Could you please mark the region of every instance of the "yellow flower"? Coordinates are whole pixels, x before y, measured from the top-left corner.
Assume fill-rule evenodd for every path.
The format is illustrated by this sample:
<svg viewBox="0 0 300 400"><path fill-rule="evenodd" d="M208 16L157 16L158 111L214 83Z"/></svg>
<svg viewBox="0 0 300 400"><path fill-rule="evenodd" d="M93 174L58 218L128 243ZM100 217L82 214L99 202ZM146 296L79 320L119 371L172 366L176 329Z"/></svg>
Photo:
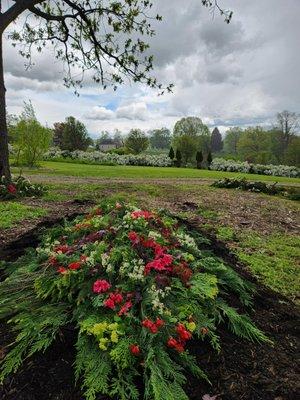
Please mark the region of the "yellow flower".
<svg viewBox="0 0 300 400"><path fill-rule="evenodd" d="M90 327L90 332L95 335L98 336L102 336L105 331L107 330L107 323L105 322L101 323L99 323L95 324L91 329Z"/></svg>
<svg viewBox="0 0 300 400"><path fill-rule="evenodd" d="M99 348L103 350L107 350L107 346L108 340L107 338L101 338L99 344Z"/></svg>
<svg viewBox="0 0 300 400"><path fill-rule="evenodd" d="M118 335L116 331L112 331L111 336L111 342L116 343L118 342Z"/></svg>
<svg viewBox="0 0 300 400"><path fill-rule="evenodd" d="M118 328L118 323L111 323L113 324L109 324L107 328L109 329L107 330L116 331Z"/></svg>
<svg viewBox="0 0 300 400"><path fill-rule="evenodd" d="M196 328L196 326L195 322L190 322L186 324L187 329L191 332L194 332Z"/></svg>

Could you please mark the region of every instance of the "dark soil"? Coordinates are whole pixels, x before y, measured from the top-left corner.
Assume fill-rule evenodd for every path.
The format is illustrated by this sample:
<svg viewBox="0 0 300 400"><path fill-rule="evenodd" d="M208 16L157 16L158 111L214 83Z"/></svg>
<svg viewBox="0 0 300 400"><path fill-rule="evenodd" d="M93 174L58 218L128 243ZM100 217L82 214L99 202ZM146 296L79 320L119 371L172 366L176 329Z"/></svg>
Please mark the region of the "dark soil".
<svg viewBox="0 0 300 400"><path fill-rule="evenodd" d="M219 331L221 338L222 349L219 355L203 342L195 341L190 344L190 350L197 358L199 364L208 375L212 386L187 374L187 392L191 400L201 400L205 394L218 395L217 400L295 400L300 398L299 369L297 365L300 345L299 330L300 312L293 303L276 293L260 285L254 301L254 308L251 316L254 322L274 341L274 345L263 345L250 343L229 333L225 327L220 326ZM73 372L75 332L71 329L62 332L60 339L55 342L45 354L34 356L25 363L18 373L6 379L0 390L0 400L83 400L82 392L74 384ZM245 267L239 263L223 244L211 237L213 251L247 279L255 281ZM2 325L0 329L0 358L4 356L11 335L6 326ZM198 228L197 219L190 224L194 228ZM105 399L102 395L98 399Z"/></svg>

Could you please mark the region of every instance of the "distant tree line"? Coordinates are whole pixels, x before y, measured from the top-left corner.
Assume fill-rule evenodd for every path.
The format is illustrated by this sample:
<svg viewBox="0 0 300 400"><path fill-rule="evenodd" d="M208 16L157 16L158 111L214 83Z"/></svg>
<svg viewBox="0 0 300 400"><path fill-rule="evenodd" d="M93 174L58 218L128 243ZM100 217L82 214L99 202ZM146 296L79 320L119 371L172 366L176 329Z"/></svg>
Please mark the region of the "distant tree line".
<svg viewBox="0 0 300 400"><path fill-rule="evenodd" d="M232 127L227 130L223 137L216 126L211 132L199 117L189 117L183 118L176 122L173 133L166 127L145 132L139 129L133 129L125 136L117 129L112 133L103 131L98 138L94 140L90 137L84 124L72 116L67 117L64 122L56 122L52 130L43 126L38 122L31 102L24 104L24 110L19 117L13 116L8 116L9 134L10 142L14 147L15 164L35 165L49 146L56 146L67 153L76 150L93 150L114 152L118 154L139 154L145 152L164 153L172 159L175 166L196 166L197 168L210 167L213 157L221 157L254 163L269 164L283 164L300 166L300 138L297 134L299 127L299 116L295 113L284 111L277 114L274 126L270 129L266 129L260 126L246 128Z"/></svg>

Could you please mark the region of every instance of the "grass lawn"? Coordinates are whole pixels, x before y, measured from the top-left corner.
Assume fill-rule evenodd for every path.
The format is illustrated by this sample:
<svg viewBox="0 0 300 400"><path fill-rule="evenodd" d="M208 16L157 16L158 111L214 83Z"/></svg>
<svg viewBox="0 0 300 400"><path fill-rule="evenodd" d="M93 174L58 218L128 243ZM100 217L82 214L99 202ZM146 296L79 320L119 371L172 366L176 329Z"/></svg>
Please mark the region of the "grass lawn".
<svg viewBox="0 0 300 400"><path fill-rule="evenodd" d="M253 180L276 182L291 184L300 184L300 178L296 178L278 177L262 175L239 173L219 171L200 170L196 169L188 168L160 167L121 166L115 166L95 165L74 163L46 161L41 163L41 168L37 169L30 169L24 168L22 173L32 175L34 174L85 177L113 178L154 179L166 178L173 179L207 179L211 180L220 179L226 177L234 178L238 177ZM19 170L15 168L12 169L16 174Z"/></svg>
<svg viewBox="0 0 300 400"><path fill-rule="evenodd" d="M40 217L46 215L47 211L41 208L37 207L28 206L17 202L13 202L9 201L11 202L6 202L0 203L0 229L4 229L13 227L15 225L19 222L25 219L30 219Z"/></svg>

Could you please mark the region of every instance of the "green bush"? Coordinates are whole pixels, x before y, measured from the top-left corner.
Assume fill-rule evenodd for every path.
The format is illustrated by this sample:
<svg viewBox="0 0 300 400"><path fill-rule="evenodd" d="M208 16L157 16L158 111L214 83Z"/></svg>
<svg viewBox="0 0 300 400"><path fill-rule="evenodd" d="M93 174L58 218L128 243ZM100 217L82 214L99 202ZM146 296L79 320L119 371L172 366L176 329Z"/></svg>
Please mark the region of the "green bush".
<svg viewBox="0 0 300 400"><path fill-rule="evenodd" d="M144 385L144 399L165 400L189 400L182 387L186 382L185 371L189 370L198 378L208 379L187 349L188 341L194 338L207 341L200 346L211 345L219 352L218 324L224 321L235 335L254 341L267 341L266 336L254 326L247 315L243 315L226 303L230 295L234 293L245 307L251 305L253 287L218 259L203 255L198 246L204 239L196 234L190 235L177 221L166 214L139 210L119 203L104 203L89 215L80 217L50 231L44 238L40 247L7 268L10 273L7 279L0 284L0 318L7 319L16 335L14 345L3 361L1 371L2 380L10 373L15 372L28 356L47 349L65 326L73 325L77 332L75 371L76 380L80 378L86 399L95 400L98 393L122 399L134 400L140 398L137 384L142 378Z"/></svg>
<svg viewBox="0 0 300 400"><path fill-rule="evenodd" d="M33 184L28 180L21 176L19 176L11 181L7 181L4 177L0 177L0 199L12 199L22 197L40 197L48 191L47 187L41 184Z"/></svg>

